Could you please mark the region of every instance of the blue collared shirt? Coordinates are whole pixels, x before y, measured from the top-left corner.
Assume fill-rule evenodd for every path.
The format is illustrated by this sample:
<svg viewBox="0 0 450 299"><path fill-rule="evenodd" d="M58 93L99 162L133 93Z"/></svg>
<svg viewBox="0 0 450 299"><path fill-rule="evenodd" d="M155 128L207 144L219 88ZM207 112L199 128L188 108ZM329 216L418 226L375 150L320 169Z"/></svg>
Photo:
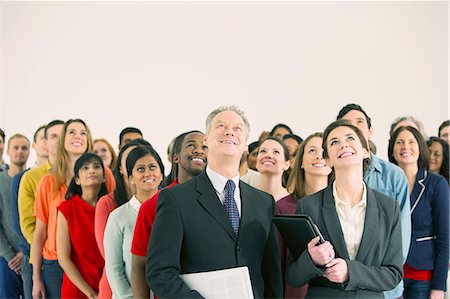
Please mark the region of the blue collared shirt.
<svg viewBox="0 0 450 299"><path fill-rule="evenodd" d="M392 163L380 159L373 154L371 154L371 163L366 171L364 175L364 180L369 187L395 199L398 203L400 207L400 216L402 236L402 250L403 262L405 262L409 251L411 236L411 221L409 192L408 187L408 183L403 171L397 166ZM403 281L402 280L395 289L384 292L385 298L399 298L403 292Z"/></svg>

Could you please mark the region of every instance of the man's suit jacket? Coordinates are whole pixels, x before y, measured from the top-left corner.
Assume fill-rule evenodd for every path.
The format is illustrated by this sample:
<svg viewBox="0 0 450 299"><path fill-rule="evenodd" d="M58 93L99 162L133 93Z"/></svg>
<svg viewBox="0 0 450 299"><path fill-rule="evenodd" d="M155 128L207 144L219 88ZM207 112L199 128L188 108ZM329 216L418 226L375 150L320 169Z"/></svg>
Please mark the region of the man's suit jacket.
<svg viewBox="0 0 450 299"><path fill-rule="evenodd" d="M416 180L411 195L411 213L413 230L411 244L408 256L406 263L412 267L419 270L433 270L433 274L431 282L431 289L445 290L448 270L449 248L449 188L446 180L441 176L420 168L416 176Z"/></svg>
<svg viewBox="0 0 450 299"><path fill-rule="evenodd" d="M332 183L327 188L300 200L297 207L297 213L310 215L326 239L334 246L336 257L342 258L347 262L349 274L349 281L343 284L332 283L323 276L325 270L315 266L307 250L302 253L298 260L294 260L292 254L288 256L287 264L286 279L288 283L294 286L299 286L309 282L307 298L384 298L382 291L393 289L399 283L403 276L402 263L402 249L401 230L399 216L399 206L395 200L367 187L367 198L366 213L363 234L359 249L355 260L350 260L348 254L343 234L336 209L332 191Z"/></svg>
<svg viewBox="0 0 450 299"><path fill-rule="evenodd" d="M179 278L179 274L221 269L246 265L249 269L255 298L282 298L282 284L280 268L280 258L277 244L275 226L271 223L275 204L271 196L246 184L241 181L239 185L241 200L241 216L239 236L236 238L226 212L205 172L195 178L183 184L160 191L156 216L150 239L146 268L146 276L148 284L159 298L185 298L200 297L199 293L189 289L185 283Z"/></svg>

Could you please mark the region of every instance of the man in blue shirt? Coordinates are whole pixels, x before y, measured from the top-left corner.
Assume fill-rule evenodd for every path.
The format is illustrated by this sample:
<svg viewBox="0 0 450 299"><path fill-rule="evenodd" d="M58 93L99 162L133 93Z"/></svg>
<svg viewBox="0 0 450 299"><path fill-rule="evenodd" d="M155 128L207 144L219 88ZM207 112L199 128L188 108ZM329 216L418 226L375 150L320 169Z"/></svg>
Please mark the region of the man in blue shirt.
<svg viewBox="0 0 450 299"><path fill-rule="evenodd" d="M402 248L403 260L405 263L409 250L411 235L411 224L410 203L408 187L408 183L402 170L397 166L387 161L382 160L377 157L371 152L371 162L364 175L364 180L368 186L395 199L398 203L400 207L400 215L402 234ZM348 104L341 109L338 114L337 119L345 119L360 129L368 143L373 134L371 127L371 119L359 104ZM394 289L384 292L385 298L390 299L402 297L403 289L403 281Z"/></svg>

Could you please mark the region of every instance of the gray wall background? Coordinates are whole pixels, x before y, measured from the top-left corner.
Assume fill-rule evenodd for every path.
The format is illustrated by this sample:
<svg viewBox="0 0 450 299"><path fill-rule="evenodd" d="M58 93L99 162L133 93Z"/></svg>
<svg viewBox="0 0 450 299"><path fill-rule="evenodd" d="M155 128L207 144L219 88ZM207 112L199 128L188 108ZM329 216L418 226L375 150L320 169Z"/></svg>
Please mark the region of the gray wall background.
<svg viewBox="0 0 450 299"><path fill-rule="evenodd" d="M374 139L380 156L386 158L389 125L399 115L413 115L423 122L428 135L436 135L439 124L449 118L448 77L448 5L447 1L355 2L68 2L34 2L1 1L1 81L0 126L10 136L18 131L31 137L36 127L53 119L82 118L88 123L95 137L104 137L117 147L119 133L124 126L138 126L164 159L167 145L175 135L190 129L204 130L204 120L211 110L222 105L238 105L246 112L252 127L249 142L256 140L261 132L280 122L286 123L304 138L311 133L323 130L336 116L341 107L350 102L360 103L373 119Z"/></svg>

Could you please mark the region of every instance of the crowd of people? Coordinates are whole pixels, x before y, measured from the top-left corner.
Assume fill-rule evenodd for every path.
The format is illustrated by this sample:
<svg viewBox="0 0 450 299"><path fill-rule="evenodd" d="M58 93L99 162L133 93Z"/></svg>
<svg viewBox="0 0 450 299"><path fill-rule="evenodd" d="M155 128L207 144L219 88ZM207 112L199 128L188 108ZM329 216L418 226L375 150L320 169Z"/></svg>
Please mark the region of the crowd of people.
<svg viewBox="0 0 450 299"><path fill-rule="evenodd" d="M303 139L284 124L278 124L270 131L262 132L258 141L248 143L250 125L243 111L234 106L218 107L207 116L205 132L187 131L174 138L168 148L168 158L171 164L170 174L166 177L162 159L138 128L128 127L121 131L118 154L105 138L93 139L89 127L82 119L54 120L36 130L31 143L25 135L15 134L7 139L0 128L0 298L201 298L202 294L188 286L180 275L245 266L249 269L254 298L421 298L444 299L449 266L449 166L450 120L444 121L437 131L437 136L428 137L421 122L411 116L398 117L391 125L387 161L376 157L376 146L372 141L372 120L359 104L348 104L339 111L335 120L322 132L316 132ZM271 220L275 214L308 214L322 233L325 242L319 242L319 237L312 238L300 256L293 256ZM37 152L35 165L26 168L31 146ZM3 161L4 148L9 158L9 165Z"/></svg>

